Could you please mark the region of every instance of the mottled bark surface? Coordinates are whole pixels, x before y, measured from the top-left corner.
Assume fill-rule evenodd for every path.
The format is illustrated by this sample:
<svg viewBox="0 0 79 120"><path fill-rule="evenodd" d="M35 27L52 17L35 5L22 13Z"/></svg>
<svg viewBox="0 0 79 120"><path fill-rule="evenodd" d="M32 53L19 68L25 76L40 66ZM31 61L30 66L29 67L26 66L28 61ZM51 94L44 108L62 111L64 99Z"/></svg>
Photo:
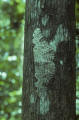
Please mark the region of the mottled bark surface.
<svg viewBox="0 0 79 120"><path fill-rule="evenodd" d="M27 0L26 4L27 4L26 10L25 29L24 53L24 71L23 78L24 76L23 83L23 112L22 116L23 116L22 120L75 120L76 113L75 106L75 76L75 25L75 14L74 16L75 8L75 0Z"/></svg>

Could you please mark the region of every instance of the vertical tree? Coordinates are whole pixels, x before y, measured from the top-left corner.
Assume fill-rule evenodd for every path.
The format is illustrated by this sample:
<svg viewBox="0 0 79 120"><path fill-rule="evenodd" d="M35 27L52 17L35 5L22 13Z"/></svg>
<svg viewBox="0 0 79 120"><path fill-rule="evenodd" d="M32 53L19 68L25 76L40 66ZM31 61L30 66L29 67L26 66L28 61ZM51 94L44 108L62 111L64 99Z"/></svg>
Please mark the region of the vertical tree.
<svg viewBox="0 0 79 120"><path fill-rule="evenodd" d="M75 77L75 26L75 0L27 0L26 3L27 7L26 8L25 27L25 31L24 52L24 71L23 78L24 76L23 83L23 120L75 120L75 90L75 82L76 84Z"/></svg>

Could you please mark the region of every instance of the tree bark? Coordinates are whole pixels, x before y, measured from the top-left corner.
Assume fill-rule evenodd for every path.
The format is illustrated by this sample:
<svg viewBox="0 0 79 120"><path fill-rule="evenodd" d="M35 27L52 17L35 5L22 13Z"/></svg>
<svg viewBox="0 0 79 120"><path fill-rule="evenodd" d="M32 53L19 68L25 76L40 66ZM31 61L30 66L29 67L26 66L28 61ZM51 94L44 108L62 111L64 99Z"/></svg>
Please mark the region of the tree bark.
<svg viewBox="0 0 79 120"><path fill-rule="evenodd" d="M22 112L22 119L25 120L75 120L76 116L75 102L76 98L75 96L76 92L75 85L76 81L75 66L75 0L27 0L26 2L27 8L26 6L25 26L25 30L24 51L24 66L23 71L24 69L23 76L23 98L22 105L23 103Z"/></svg>

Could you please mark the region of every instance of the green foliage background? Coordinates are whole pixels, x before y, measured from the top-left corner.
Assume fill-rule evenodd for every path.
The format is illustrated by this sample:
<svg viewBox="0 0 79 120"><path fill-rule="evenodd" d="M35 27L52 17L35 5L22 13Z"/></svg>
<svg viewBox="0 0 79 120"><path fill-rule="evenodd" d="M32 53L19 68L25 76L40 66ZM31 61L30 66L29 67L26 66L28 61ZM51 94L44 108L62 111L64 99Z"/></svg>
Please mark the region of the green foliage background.
<svg viewBox="0 0 79 120"><path fill-rule="evenodd" d="M23 48L24 30L24 21L25 5L25 1L23 0L0 0L0 120L21 120L21 111L22 103L21 105L22 87L22 68ZM76 16L76 111L77 117L79 114L79 0L76 0L75 10Z"/></svg>
<svg viewBox="0 0 79 120"><path fill-rule="evenodd" d="M22 55L23 55L22 51L23 47L24 25L24 18L25 6L25 2L22 0L0 0L0 120L21 120L21 105L22 107L21 101L22 89L21 91L22 83Z"/></svg>

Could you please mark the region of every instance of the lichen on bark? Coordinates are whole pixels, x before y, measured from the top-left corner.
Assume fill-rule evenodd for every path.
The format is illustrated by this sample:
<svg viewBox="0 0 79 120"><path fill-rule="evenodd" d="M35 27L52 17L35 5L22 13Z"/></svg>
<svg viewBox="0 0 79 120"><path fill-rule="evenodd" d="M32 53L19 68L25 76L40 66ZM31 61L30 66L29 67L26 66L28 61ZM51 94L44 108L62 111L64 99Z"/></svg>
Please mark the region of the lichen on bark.
<svg viewBox="0 0 79 120"><path fill-rule="evenodd" d="M47 113L47 111L48 113L50 108L51 102L50 104L49 96L47 92L47 90L48 90L46 85L50 82L50 79L52 79L55 73L55 62L54 64L55 55L58 44L62 42L62 41L66 41L68 40L67 37L69 37L68 32L69 31L65 28L64 28L62 24L60 24L57 29L56 33L53 40L50 40L50 44L49 42L47 42L46 34L44 34L43 30L42 32L40 28L36 28L33 33L33 39L32 41L34 45L33 51L34 55L35 72L35 77L37 80L38 81L34 82L34 86L35 86L37 90L36 90L38 97L39 95L40 101L40 114L44 114L43 115ZM64 65L62 64L64 62L62 60L62 63L60 60L60 64Z"/></svg>

